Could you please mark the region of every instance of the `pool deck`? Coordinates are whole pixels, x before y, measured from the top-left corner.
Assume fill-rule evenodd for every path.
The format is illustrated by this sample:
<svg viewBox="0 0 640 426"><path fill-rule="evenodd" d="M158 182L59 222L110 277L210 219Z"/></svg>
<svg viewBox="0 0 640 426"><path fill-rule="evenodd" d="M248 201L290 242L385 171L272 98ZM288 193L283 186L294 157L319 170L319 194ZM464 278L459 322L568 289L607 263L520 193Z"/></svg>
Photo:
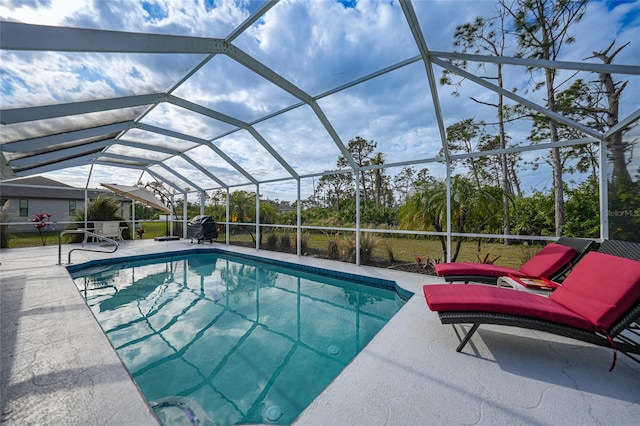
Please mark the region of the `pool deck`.
<svg viewBox="0 0 640 426"><path fill-rule="evenodd" d="M508 424L547 425L636 424L640 415L640 365L619 354L615 370L609 372L613 351L546 333L501 326L482 326L462 353L454 352L459 340L452 326L441 325L437 316L427 308L421 290L422 284L442 282L440 278L265 251L260 251L214 243L211 247L392 280L415 294L370 343L297 419L295 425L349 425ZM1 388L1 422L5 424L54 424L155 425L157 420L84 302L64 266L57 265L57 245L44 247L0 250ZM143 240L129 241L112 254L76 251L71 255L74 265L93 259L210 247L209 244L196 245L187 240L162 242ZM70 246L62 246L64 263Z"/></svg>

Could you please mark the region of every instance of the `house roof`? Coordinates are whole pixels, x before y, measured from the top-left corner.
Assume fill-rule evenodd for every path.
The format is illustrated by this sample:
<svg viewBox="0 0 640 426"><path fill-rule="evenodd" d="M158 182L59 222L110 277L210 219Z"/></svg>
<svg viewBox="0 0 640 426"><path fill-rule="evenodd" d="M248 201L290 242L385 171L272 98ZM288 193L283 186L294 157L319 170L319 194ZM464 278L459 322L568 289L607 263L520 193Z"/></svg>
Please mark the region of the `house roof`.
<svg viewBox="0 0 640 426"><path fill-rule="evenodd" d="M70 185L42 176L31 176L26 178L16 179L0 183L1 186L10 185L29 186L48 187L71 188L79 189Z"/></svg>
<svg viewBox="0 0 640 426"><path fill-rule="evenodd" d="M84 188L78 188L41 176L34 176L0 183L0 197L4 199L14 198L27 199L39 199L79 201L84 201L85 195ZM108 195L114 198L124 201L129 199L114 194L110 191L97 189L89 189L87 194L89 199L93 199L100 195Z"/></svg>

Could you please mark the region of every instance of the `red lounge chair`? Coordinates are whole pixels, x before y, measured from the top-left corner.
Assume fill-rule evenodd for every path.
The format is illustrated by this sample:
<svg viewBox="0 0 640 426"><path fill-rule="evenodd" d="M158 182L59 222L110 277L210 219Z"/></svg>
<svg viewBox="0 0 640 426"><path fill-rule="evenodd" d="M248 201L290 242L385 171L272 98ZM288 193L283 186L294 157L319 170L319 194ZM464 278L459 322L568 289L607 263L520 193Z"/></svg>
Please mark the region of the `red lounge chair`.
<svg viewBox="0 0 640 426"><path fill-rule="evenodd" d="M631 259L607 254L612 245L604 242L599 252L587 253L584 258L571 272L560 287L547 298L538 295L485 285L424 285L423 290L429 309L438 312L442 324L473 324L456 350L461 351L481 324L495 324L540 330L619 350L640 363L640 346L640 326L640 256L640 244L612 242L616 248L630 248Z"/></svg>
<svg viewBox="0 0 640 426"><path fill-rule="evenodd" d="M594 246L593 240L562 237L555 243L548 244L528 261L518 270L491 264L464 262L455 262L436 264L435 268L436 274L449 282L476 282L496 284L499 277L510 275L517 277L542 277L556 282L587 252Z"/></svg>

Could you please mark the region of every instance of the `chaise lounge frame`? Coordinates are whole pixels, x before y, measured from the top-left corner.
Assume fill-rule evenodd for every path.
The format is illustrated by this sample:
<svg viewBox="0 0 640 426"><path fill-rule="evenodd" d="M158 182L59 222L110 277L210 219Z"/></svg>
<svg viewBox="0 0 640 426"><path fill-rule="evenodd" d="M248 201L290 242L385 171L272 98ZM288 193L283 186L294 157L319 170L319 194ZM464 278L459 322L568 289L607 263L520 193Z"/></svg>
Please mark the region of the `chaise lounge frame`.
<svg viewBox="0 0 640 426"><path fill-rule="evenodd" d="M548 277L545 277L553 281L560 282L562 277L571 270L571 269L588 251L592 250L596 243L594 240L581 238L561 237L555 242L557 244L573 248L577 253L572 259ZM447 275L441 276L446 282L463 282L467 283L472 282L492 284L497 284L499 277L497 276L481 275L470 275L464 274L462 275Z"/></svg>
<svg viewBox="0 0 640 426"><path fill-rule="evenodd" d="M597 345L616 349L640 364L640 298L620 317L606 330L606 334L601 332L593 332L579 328L530 317L488 312L476 312L444 311L438 312L439 317L442 324L473 324L464 336L456 349L457 352L461 352L479 327L483 324L504 325L543 331ZM636 243L609 240L605 240L600 246L598 252L640 261L640 244ZM540 297L536 295L531 296Z"/></svg>
<svg viewBox="0 0 640 426"><path fill-rule="evenodd" d="M483 324L503 325L543 331L606 347L612 347L611 343L604 334L589 331L560 324L529 317L522 317L513 315L481 312L438 312L442 324L473 324L456 349L457 352L461 352L479 327ZM640 357L631 356L630 354L640 355L640 343L634 341L627 336L620 334L631 326L630 332L640 337L640 327L636 323L640 318L640 302L631 309L606 332L614 340L616 349L640 363Z"/></svg>

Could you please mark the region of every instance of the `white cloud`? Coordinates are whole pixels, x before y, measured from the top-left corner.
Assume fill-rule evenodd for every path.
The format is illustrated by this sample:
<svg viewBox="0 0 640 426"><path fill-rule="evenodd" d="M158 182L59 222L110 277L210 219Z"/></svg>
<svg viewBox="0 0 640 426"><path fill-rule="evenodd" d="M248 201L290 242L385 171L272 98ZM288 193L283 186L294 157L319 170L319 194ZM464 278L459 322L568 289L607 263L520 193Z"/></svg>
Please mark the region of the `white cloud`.
<svg viewBox="0 0 640 426"><path fill-rule="evenodd" d="M0 4L0 17L5 20L19 21L32 24L47 25L61 25L68 16L78 13L82 10L87 8L88 2L81 0L51 0L35 1L31 2L18 0L9 0Z"/></svg>

